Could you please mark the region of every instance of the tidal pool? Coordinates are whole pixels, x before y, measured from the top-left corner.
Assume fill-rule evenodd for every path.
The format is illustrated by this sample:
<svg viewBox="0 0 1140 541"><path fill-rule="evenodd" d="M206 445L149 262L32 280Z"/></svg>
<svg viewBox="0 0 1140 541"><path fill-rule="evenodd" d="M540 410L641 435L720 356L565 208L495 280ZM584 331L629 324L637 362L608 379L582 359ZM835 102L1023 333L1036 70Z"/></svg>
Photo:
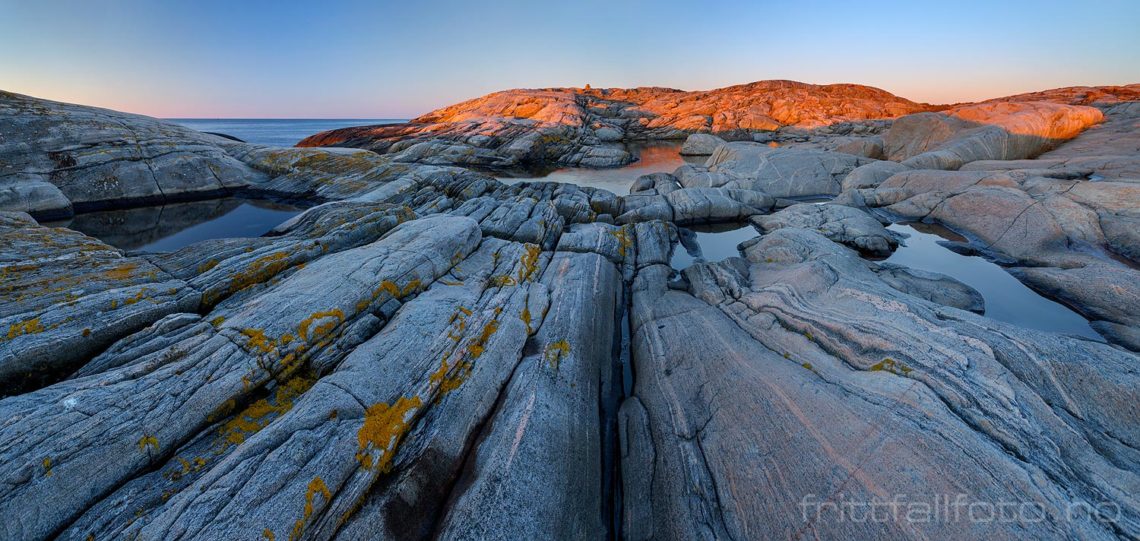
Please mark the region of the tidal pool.
<svg viewBox="0 0 1140 541"><path fill-rule="evenodd" d="M902 245L884 261L948 275L978 290L985 300L985 316L1024 327L1059 333L1077 335L1099 341L1105 341L1089 324L1085 318L1063 305L1043 297L1023 284L999 266L981 257L961 255L938 243L945 240L960 242L967 240L946 228L929 224L891 224L887 229L909 235Z"/></svg>
<svg viewBox="0 0 1140 541"><path fill-rule="evenodd" d="M67 221L55 222L47 225L69 228L99 239L119 249L152 252L169 252L206 239L260 236L305 209L297 206L260 200L229 197L212 200L169 204L158 206L103 211L79 214Z"/></svg>
<svg viewBox="0 0 1140 541"><path fill-rule="evenodd" d="M639 176L656 172L672 172L677 168L685 164L704 165L708 156L680 156L679 151L682 143L678 141L661 141L657 142L641 142L625 144L625 148L639 160L620 168L600 169L572 167L557 169L544 176L498 176L499 180L509 183L540 181L568 183L604 189L619 195L627 195L632 184Z"/></svg>
<svg viewBox="0 0 1140 541"><path fill-rule="evenodd" d="M751 225L742 226L737 223L711 225L694 225L681 230L681 244L675 247L670 263L674 269L682 270L697 262L716 262L732 257L741 256L737 245L745 241L759 236L759 232Z"/></svg>

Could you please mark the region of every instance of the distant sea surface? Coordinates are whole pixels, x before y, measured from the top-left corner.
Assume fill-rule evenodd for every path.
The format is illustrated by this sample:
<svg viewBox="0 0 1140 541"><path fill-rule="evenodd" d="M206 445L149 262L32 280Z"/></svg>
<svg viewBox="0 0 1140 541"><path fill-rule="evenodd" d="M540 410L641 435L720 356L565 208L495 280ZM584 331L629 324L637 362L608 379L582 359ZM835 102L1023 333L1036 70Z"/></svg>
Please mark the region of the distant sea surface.
<svg viewBox="0 0 1140 541"><path fill-rule="evenodd" d="M349 127L407 122L407 119L166 119L172 122L200 131L227 134L249 143L273 146L290 147L306 137L327 130Z"/></svg>

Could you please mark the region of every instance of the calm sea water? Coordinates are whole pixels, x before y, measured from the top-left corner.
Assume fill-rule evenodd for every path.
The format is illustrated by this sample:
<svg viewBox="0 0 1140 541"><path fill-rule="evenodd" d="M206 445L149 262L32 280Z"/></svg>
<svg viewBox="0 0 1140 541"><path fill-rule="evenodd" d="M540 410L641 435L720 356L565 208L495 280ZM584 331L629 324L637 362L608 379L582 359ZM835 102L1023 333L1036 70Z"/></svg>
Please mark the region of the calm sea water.
<svg viewBox="0 0 1140 541"><path fill-rule="evenodd" d="M629 190L635 180L642 175L658 172L672 173L676 168L686 164L704 165L708 156L681 156L679 152L682 141L660 141L658 142L641 142L625 144L625 148L638 159L634 162L620 168L598 169L571 167L558 169L545 176L529 177L499 176L499 180L508 183L514 183L526 181L540 181L569 183L608 190L620 196L629 194Z"/></svg>
<svg viewBox="0 0 1140 541"><path fill-rule="evenodd" d="M290 147L306 137L327 130L349 127L382 124L406 123L407 119L165 119L199 131L226 134L250 143L272 146L281 146Z"/></svg>
<svg viewBox="0 0 1140 541"><path fill-rule="evenodd" d="M905 242L885 261L918 269L941 273L952 277L976 289L985 299L985 315L991 318L1035 329L1081 336L1100 341L1104 340L1089 324L1087 320L1067 307L1043 297L1023 284L999 266L981 257L960 255L938 243L944 240L963 240L954 233L939 227L926 224L891 224L888 229L909 235Z"/></svg>

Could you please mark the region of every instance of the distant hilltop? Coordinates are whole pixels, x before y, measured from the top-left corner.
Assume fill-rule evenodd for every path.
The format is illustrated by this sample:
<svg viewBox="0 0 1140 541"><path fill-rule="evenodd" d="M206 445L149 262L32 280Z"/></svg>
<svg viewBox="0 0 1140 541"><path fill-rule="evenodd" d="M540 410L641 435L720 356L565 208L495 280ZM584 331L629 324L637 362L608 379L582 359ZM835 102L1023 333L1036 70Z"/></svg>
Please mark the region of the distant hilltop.
<svg viewBox="0 0 1140 541"><path fill-rule="evenodd" d="M781 130L845 131L882 129L874 121L885 121L913 113L945 110L952 106L913 102L876 87L852 84L819 85L773 79L705 91L686 91L663 87L615 88L557 88L504 90L432 111L403 124L344 128L315 134L297 143L301 147L333 146L363 148L383 154L398 154L397 161L499 168L552 165L603 167L620 166L634 159L628 152L605 143L645 140L682 139L691 133L713 133L729 139L750 139L753 133ZM1086 104L1139 99L1140 84L1121 87L1073 87L992 100L1043 101L1071 104Z"/></svg>

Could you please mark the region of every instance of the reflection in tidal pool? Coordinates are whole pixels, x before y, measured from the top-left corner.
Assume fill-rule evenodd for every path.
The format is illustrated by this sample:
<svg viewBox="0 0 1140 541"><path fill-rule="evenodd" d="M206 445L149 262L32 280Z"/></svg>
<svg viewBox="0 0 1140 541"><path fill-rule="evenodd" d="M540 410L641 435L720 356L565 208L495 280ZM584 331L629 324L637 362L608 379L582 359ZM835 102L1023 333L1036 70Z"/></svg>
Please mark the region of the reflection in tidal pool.
<svg viewBox="0 0 1140 541"><path fill-rule="evenodd" d="M567 183L604 189L619 195L626 195L637 177L654 172L672 172L677 168L686 164L704 165L708 156L681 156L679 152L681 145L681 141L663 141L659 142L643 142L626 144L625 148L639 160L623 167L607 169L579 168L575 167L558 169L544 176L536 177L518 177L500 176L500 180L507 183L542 181Z"/></svg>
<svg viewBox="0 0 1140 541"><path fill-rule="evenodd" d="M671 267L681 271L696 262L716 262L732 257L741 256L736 246L745 241L759 236L757 230L750 225L742 226L738 223L715 225L693 226L681 230L681 245L675 248L670 263Z"/></svg>
<svg viewBox="0 0 1140 541"><path fill-rule="evenodd" d="M193 243L209 239L260 236L304 209L291 205L230 197L221 199L79 214L69 220L48 225L69 228L99 239L119 249L158 252L173 251Z"/></svg>
<svg viewBox="0 0 1140 541"><path fill-rule="evenodd" d="M910 236L885 262L892 263L948 275L978 290L985 299L985 316L1025 327L1053 332L1077 335L1100 341L1102 337L1091 328L1086 319L1064 306L1039 295L1009 274L999 266L981 257L961 255L939 244L941 240L961 241L966 240L945 228L926 224L891 224L888 229Z"/></svg>

